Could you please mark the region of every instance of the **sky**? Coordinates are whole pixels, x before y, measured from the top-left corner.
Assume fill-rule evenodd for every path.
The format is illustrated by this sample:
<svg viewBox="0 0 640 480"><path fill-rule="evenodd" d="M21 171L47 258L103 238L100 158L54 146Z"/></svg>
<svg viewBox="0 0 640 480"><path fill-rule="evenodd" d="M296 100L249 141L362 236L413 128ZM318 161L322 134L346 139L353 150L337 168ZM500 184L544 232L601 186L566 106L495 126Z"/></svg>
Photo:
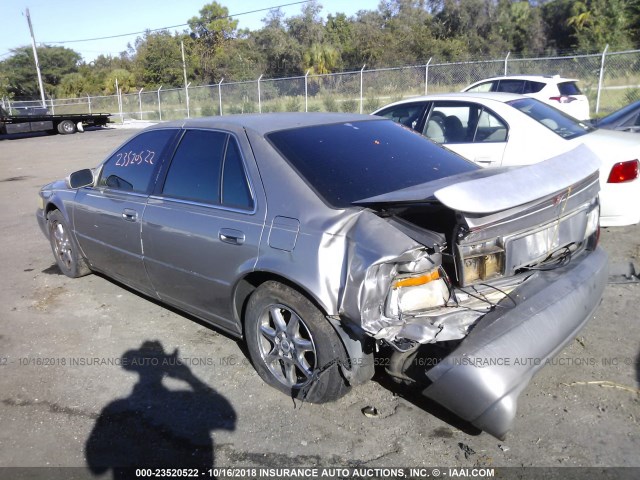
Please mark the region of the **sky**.
<svg viewBox="0 0 640 480"><path fill-rule="evenodd" d="M128 43L133 44L138 34L111 39L66 43L58 42L89 39L123 34L184 24L200 10L210 0L108 0L104 1L88 0L0 0L0 61L9 57L13 48L32 45L25 10L29 8L36 43L68 47L80 53L85 61L89 62L101 54L115 56L126 49ZM244 15L239 14L255 10L266 9L296 2L300 0L216 0L227 8L230 14L239 22L238 28L260 29L263 25L261 20L268 14L268 10ZM359 10L376 10L379 0L318 0L323 7L322 17L341 12L351 16ZM303 3L281 8L286 17L300 14ZM187 27L175 27L169 31L180 31Z"/></svg>

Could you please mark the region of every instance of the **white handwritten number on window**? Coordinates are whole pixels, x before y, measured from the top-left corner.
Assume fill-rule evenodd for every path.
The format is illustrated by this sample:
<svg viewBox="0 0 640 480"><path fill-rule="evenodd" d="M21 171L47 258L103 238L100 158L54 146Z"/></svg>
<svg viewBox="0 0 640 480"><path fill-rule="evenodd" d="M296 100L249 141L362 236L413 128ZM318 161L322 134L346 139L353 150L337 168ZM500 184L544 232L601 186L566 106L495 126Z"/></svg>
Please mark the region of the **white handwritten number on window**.
<svg viewBox="0 0 640 480"><path fill-rule="evenodd" d="M147 164L154 165L153 160L156 152L146 149L142 149L139 153L132 151L118 153L116 156L117 158L115 165L122 167Z"/></svg>

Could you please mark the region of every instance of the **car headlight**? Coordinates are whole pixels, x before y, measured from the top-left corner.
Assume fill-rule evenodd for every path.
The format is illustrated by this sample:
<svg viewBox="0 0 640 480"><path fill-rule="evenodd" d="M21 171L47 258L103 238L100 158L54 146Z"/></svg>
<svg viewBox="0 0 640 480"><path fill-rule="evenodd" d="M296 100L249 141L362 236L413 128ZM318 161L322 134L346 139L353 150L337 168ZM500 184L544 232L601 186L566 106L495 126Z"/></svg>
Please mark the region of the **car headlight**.
<svg viewBox="0 0 640 480"><path fill-rule="evenodd" d="M39 193L38 198L38 207L41 211L42 210L45 208L45 204L44 199Z"/></svg>
<svg viewBox="0 0 640 480"><path fill-rule="evenodd" d="M465 286L479 281L483 281L502 276L504 271L505 257L505 252L498 239L494 239L490 241L469 245L458 245L459 255L459 274L462 286Z"/></svg>
<svg viewBox="0 0 640 480"><path fill-rule="evenodd" d="M445 280L445 273L439 269L435 269L430 271L416 274L406 275L400 275L393 280L386 304L386 316L391 317L397 317L401 315L413 314L419 312L446 305L450 297L450 292L447 284Z"/></svg>

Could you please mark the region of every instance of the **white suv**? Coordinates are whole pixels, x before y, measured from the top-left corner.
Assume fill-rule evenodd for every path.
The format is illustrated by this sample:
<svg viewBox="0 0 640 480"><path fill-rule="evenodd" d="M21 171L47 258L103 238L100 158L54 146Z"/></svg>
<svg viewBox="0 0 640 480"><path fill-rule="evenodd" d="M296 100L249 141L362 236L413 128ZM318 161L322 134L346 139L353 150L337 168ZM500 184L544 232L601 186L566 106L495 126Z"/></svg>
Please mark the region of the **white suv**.
<svg viewBox="0 0 640 480"><path fill-rule="evenodd" d="M558 75L551 76L543 75L512 75L485 79L469 86L461 91L466 92L503 92L520 94L538 99L580 120L589 120L590 114L588 98L581 92L576 83L576 79L563 78Z"/></svg>

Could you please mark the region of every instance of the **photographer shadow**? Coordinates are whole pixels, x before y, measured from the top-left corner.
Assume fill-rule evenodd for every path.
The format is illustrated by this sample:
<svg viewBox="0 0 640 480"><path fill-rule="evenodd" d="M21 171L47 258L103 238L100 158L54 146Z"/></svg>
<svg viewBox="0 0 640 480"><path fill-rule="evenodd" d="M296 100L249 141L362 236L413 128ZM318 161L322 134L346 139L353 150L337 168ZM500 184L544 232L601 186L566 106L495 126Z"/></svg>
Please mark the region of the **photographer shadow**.
<svg viewBox="0 0 640 480"><path fill-rule="evenodd" d="M92 474L101 475L111 470L114 479L134 478L135 469L146 468L191 468L208 469L214 466L214 445L210 433L216 430L235 430L236 414L228 400L197 378L185 364L180 361L177 350L170 354L165 353L162 344L157 341L145 341L139 349L126 351L121 359L123 369L139 373L139 380L128 397L113 401L102 410L85 445L85 456L88 467ZM165 377L184 382L190 389L170 390L161 382Z"/></svg>

